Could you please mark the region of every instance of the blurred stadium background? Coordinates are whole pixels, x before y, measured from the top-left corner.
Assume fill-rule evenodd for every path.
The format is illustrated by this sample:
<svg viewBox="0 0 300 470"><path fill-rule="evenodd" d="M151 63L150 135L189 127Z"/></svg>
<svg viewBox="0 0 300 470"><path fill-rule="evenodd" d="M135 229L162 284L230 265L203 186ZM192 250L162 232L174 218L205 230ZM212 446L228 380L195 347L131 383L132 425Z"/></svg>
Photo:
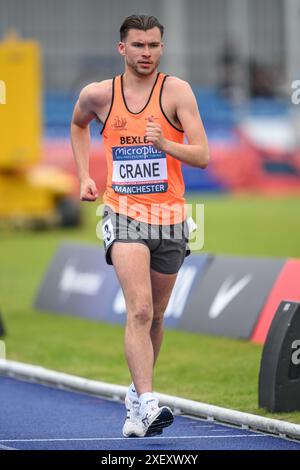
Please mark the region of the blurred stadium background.
<svg viewBox="0 0 300 470"><path fill-rule="evenodd" d="M1 0L0 32L2 39L13 30L23 39L36 39L40 45L42 54L43 142L42 161L72 167L69 141L69 125L75 100L81 88L88 83L108 78L122 72L122 62L116 49L121 20L133 11L151 13L158 16L166 27L165 40L165 53L160 69L189 81L194 88L211 145L212 163L206 173L185 168L186 189L209 190L230 190L291 191L300 189L300 129L299 108L291 105L292 83L297 77L300 67L297 45L299 41L299 0L189 0L188 5L181 0L145 1L141 4L133 0L128 2L89 0L86 4L79 0L67 1ZM92 127L95 139L92 154L92 166L97 157L97 180L102 190L105 183L105 169L103 157L99 163L99 130L96 125Z"/></svg>
<svg viewBox="0 0 300 470"><path fill-rule="evenodd" d="M0 0L0 38L3 57L16 41L33 41L38 52L35 59L29 59L24 71L35 64L33 79L21 71L14 85L18 91L18 100L10 100L9 82L6 87L6 104L0 104L0 307L7 327L6 346L8 358L39 364L93 378L126 384L128 380L122 349L122 327L101 324L97 329L92 322L76 318L39 315L32 307L33 299L46 268L60 240L69 239L97 243L95 232L96 218L94 205L79 204L84 223L79 228L55 228L50 231L32 232L4 223L14 213L14 221L34 216L35 222L52 208L52 199L58 204L64 226L79 222L77 203L78 187L69 139L69 127L74 104L82 87L93 81L100 81L122 72L123 64L116 50L120 25L125 16L135 13L156 15L165 27L165 51L160 70L189 81L194 89L210 144L212 162L206 171L183 168L189 201L205 202L205 252L284 257L300 257L300 106L292 102L293 82L300 78L300 0L151 0L122 2L115 0ZM257 409L257 379L261 346L237 341L168 331L155 386L162 391L248 411L263 412ZM100 190L105 187L106 171L100 135L101 126L92 123L91 172ZM24 208L24 194L18 180L23 171L35 187ZM32 137L23 153L24 130L31 118L35 124L31 127ZM8 55L10 63L23 62L15 50ZM37 198L37 186L47 188L46 194ZM0 81L7 83L0 63ZM168 365L170 360L176 363L170 372ZM39 199L39 207L31 205ZM300 420L299 414L290 418ZM178 384L178 375L184 379Z"/></svg>

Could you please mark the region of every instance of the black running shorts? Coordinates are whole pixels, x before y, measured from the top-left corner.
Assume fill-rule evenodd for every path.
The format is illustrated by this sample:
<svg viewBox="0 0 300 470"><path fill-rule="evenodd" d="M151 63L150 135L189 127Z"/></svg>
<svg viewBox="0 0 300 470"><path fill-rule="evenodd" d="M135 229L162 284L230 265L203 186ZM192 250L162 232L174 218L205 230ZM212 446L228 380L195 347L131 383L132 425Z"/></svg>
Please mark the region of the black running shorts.
<svg viewBox="0 0 300 470"><path fill-rule="evenodd" d="M125 215L116 213L108 206L105 206L103 214L102 226L105 254L107 264L112 265L111 253L111 249L114 242L135 243L141 243L149 248L151 257L151 269L166 274L174 274L178 272L186 256L190 255L190 250L188 244L188 229L186 221L181 223L167 226L163 225L157 225L140 222Z"/></svg>

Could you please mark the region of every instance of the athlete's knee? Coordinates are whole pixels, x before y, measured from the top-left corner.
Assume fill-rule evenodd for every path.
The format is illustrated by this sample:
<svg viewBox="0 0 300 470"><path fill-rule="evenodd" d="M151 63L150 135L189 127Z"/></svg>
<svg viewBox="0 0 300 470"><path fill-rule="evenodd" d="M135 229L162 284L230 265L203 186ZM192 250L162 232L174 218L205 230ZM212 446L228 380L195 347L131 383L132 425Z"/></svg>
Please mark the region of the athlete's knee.
<svg viewBox="0 0 300 470"><path fill-rule="evenodd" d="M153 316L152 306L151 303L144 302L135 306L135 308L130 312L129 312L127 321L129 325L136 326L146 326L151 324Z"/></svg>

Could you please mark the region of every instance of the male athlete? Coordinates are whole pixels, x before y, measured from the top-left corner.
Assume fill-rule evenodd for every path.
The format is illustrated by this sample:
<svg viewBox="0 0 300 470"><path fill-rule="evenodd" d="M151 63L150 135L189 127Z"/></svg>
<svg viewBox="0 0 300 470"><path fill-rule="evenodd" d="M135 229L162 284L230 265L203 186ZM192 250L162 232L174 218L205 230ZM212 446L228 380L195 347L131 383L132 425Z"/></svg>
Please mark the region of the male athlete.
<svg viewBox="0 0 300 470"><path fill-rule="evenodd" d="M124 57L125 69L123 74L112 79L88 85L81 92L75 107L71 127L71 139L81 185L80 194L81 201L95 201L98 197L97 187L89 174L89 123L96 118L103 123L102 132L108 171L106 190L104 196L103 232L107 264L113 264L122 288L126 304L127 318L125 333L125 353L132 380L125 399L127 414L123 430L124 437L140 437L163 433L162 429L173 422L173 414L167 406L159 407L158 401L153 392L153 369L159 353L163 335L163 317L179 270L188 252L184 192L184 184L181 171L181 162L196 167L205 168L209 160L208 144L194 95L188 83L178 78L157 71L163 51L163 27L154 16L132 15L125 19L120 29L119 53Z"/></svg>

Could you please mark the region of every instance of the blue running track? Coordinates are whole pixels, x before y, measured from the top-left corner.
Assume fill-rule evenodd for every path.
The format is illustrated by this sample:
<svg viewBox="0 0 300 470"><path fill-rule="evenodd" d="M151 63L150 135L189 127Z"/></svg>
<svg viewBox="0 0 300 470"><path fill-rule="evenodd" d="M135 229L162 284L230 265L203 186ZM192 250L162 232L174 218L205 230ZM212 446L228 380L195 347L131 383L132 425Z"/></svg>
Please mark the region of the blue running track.
<svg viewBox="0 0 300 470"><path fill-rule="evenodd" d="M175 450L211 450L215 449L230 450L255 450L259 449L276 450L300 450L300 443L238 428L231 427L189 417L176 416L173 425L165 429L162 436L143 438L136 438L124 439L121 433L125 412L124 404L80 393L68 391L34 383L26 382L12 378L0 376L0 449L10 448L24 450Z"/></svg>

